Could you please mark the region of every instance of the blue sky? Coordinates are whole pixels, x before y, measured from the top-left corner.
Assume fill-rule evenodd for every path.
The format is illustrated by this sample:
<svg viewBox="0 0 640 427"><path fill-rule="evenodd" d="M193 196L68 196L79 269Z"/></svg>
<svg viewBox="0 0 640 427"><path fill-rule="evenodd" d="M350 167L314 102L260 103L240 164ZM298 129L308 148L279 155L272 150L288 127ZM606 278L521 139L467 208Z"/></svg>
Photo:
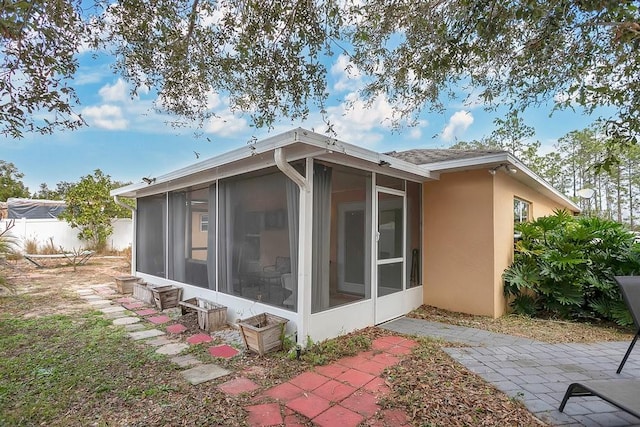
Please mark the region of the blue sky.
<svg viewBox="0 0 640 427"><path fill-rule="evenodd" d="M90 125L78 131L60 131L50 135L27 134L20 140L0 139L0 159L12 163L24 174L23 181L33 193L44 181L52 190L59 181L75 182L98 168L118 181L140 182L143 176L157 176L198 161L195 152L199 153L201 160L243 146L253 135L259 139L299 126L323 132L326 127L318 113L313 114L304 122L281 121L270 131L251 128L249 117L230 113L225 97L214 96L211 103L220 119L215 119L206 125L203 136L196 138L194 129L175 129L165 123L172 118L152 111L152 94L142 93L135 99L130 98L128 85L110 70L108 57L93 58L89 52L80 55L80 67L75 80L75 86L81 101L78 110ZM341 140L381 152L414 148L441 148L450 146L458 140L478 139L491 133L496 115L485 112L480 105L463 105L461 99L450 102L443 113L422 113L420 125L392 133L385 119L391 115L391 108L384 99L379 99L366 111L355 93L360 83L359 77L345 74L346 58L337 57L329 73L330 99L327 110ZM587 127L594 120L572 111L557 112L549 119L549 107L527 112L524 116L525 123L536 128L536 138L548 152L556 140L571 131ZM345 110L346 100L355 100L355 109Z"/></svg>

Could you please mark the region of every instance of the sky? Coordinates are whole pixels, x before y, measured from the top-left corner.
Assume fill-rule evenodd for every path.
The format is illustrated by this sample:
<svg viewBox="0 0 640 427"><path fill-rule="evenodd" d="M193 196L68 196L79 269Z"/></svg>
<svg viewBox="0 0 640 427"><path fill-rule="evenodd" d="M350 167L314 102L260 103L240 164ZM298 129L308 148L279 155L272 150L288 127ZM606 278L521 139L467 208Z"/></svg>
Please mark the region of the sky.
<svg viewBox="0 0 640 427"><path fill-rule="evenodd" d="M281 133L299 126L322 133L326 128L319 114L314 111L305 122L295 122L285 119L278 121L272 130L251 128L249 116L231 113L224 96L214 96L213 105L218 118L208 122L199 137L195 135L196 127L176 129L167 124L171 117L155 112L152 107L153 94L141 93L134 99L130 97L128 84L111 71L110 58L103 56L95 57L88 52L80 55L80 66L73 83L81 102L77 109L89 125L75 131L58 131L51 135L25 134L24 138L17 140L0 137L0 160L12 163L24 175L22 180L32 194L45 182L52 190L60 181L75 182L99 168L113 180L123 182L141 182L141 177L162 175L195 162L241 147L254 136L260 139ZM464 105L462 100L452 100L441 113L423 112L417 126L391 131L387 118L391 116L391 106L382 98L366 110L356 92L362 80L344 71L348 61L340 55L331 66L328 77L329 92L328 113L340 140L380 152L397 151L415 148L447 148L459 140L468 141L488 136L494 128L493 121L497 115L485 112L480 105ZM549 118L550 108L527 111L523 116L525 124L534 127L536 131L534 138L542 143L544 151L551 151L554 143L569 132L586 128L594 119L572 111L559 111ZM346 107L348 102L354 106L351 110Z"/></svg>

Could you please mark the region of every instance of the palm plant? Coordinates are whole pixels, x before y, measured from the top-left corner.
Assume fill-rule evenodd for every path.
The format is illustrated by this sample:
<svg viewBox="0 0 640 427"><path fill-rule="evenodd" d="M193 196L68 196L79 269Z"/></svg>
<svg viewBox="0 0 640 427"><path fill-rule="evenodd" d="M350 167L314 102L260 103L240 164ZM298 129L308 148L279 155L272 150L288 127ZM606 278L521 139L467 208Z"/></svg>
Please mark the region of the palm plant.
<svg viewBox="0 0 640 427"><path fill-rule="evenodd" d="M592 318L612 320L621 325L631 324L632 320L621 297L619 290L613 279L617 275L631 275L640 273L640 245L634 243L634 237L621 223L594 217L574 217L565 211L557 211L552 215L540 218L530 223L524 223L516 226L516 230L521 233L522 239L517 242L513 263L503 274L505 295L510 298L510 305L515 313L530 315L544 315L565 318Z"/></svg>
<svg viewBox="0 0 640 427"><path fill-rule="evenodd" d="M4 229L0 233L0 258L0 262L8 254L14 253L17 247L15 238L9 234L9 230L15 225L15 220L10 220L4 224ZM11 289L9 286L7 281L3 274L2 268L0 271L0 288Z"/></svg>

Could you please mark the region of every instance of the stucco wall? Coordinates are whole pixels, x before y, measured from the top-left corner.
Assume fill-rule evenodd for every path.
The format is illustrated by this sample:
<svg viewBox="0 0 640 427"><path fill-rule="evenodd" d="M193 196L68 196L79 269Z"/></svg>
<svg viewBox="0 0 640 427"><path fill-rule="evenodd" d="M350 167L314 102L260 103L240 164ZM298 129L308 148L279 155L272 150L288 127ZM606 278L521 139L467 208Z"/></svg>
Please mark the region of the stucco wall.
<svg viewBox="0 0 640 427"><path fill-rule="evenodd" d="M430 305L454 311L493 316L495 312L494 307L494 274L493 191L492 176L484 170L442 174L440 180L428 182L423 185L424 197L423 207L424 213L424 254L423 258L424 272L424 303Z"/></svg>
<svg viewBox="0 0 640 427"><path fill-rule="evenodd" d="M564 208L536 191L518 181L508 174L498 172L494 177L494 214L495 246L494 267L495 271L494 284L495 317L500 316L506 312L506 304L503 294L502 272L513 262L513 237L514 233L513 208L513 201L514 197L530 202L530 220L551 214L557 209Z"/></svg>
<svg viewBox="0 0 640 427"><path fill-rule="evenodd" d="M428 182L423 185L424 197L424 254L423 259L424 303L453 311L498 317L506 312L506 304L503 294L502 273L513 260L513 201L514 196L531 203L531 219L546 215L562 207L538 192L516 180L513 176L500 171L495 175L488 174L486 169L442 174L440 180Z"/></svg>

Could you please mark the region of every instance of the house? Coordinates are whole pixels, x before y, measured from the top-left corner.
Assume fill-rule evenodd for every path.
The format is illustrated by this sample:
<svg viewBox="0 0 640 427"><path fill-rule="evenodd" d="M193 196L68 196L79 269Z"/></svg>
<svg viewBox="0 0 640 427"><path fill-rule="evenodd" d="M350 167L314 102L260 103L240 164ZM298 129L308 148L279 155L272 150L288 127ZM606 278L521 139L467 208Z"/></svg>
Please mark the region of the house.
<svg viewBox="0 0 640 427"><path fill-rule="evenodd" d="M549 214L557 208L577 212L579 208L506 151L414 150L382 154L299 128L176 171L111 191L112 196L136 198L133 273L152 283L182 285L185 298L202 297L227 306L230 320L247 317L266 311L289 319L288 333L297 333L297 341L320 340L398 317L423 304L469 313L498 317L506 311L501 275L513 257L514 222Z"/></svg>

